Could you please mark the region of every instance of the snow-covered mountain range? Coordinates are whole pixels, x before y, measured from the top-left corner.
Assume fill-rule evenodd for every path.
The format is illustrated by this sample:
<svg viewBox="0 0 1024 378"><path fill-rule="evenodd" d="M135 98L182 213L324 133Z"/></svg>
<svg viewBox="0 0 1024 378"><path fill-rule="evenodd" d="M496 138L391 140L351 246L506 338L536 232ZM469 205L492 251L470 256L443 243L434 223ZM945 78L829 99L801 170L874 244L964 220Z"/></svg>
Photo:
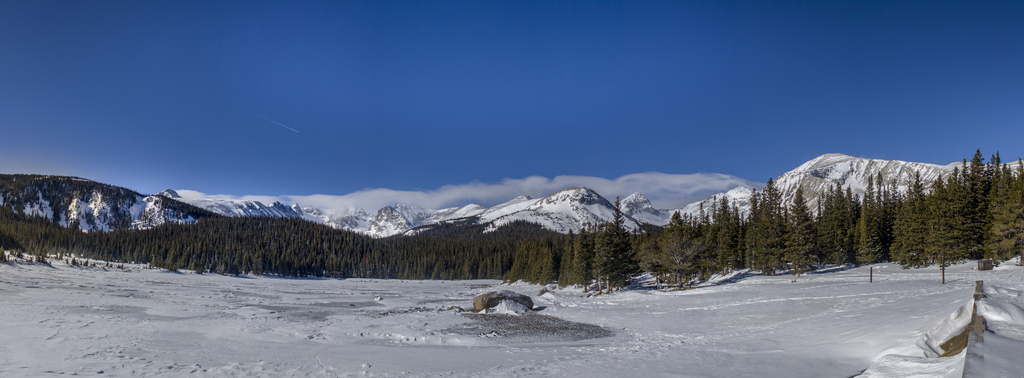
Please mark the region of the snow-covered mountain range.
<svg viewBox="0 0 1024 378"><path fill-rule="evenodd" d="M299 218L376 237L417 234L435 225L456 220L485 225L489 231L517 221L536 223L549 230L565 233L612 220L614 204L594 190L584 187L567 188L538 199L523 195L491 207L474 204L434 210L401 203L381 208L371 213L359 208L339 210L273 202L269 206L255 200L232 200L209 198L184 198L172 189L146 196L124 189L75 178L45 176L1 175L5 181L4 187L21 188L0 190L0 202L18 211L53 219L64 225L77 224L85 231L102 231L129 227L144 228L168 222L187 222L213 214L231 217L257 216ZM893 185L903 193L913 181L914 172L919 172L925 185L950 173L959 163L943 165L861 158L840 154L826 154L813 159L778 177L775 182L782 192L785 204L791 203L797 188L803 188L810 208L815 210L822 194L837 183L863 196L869 178L882 174L886 186ZM635 193L621 200L620 205L627 228L635 229L644 224L663 226L668 223L673 213L698 215L701 210L710 211L724 198L743 213L747 213L755 187L739 186L678 209L656 209L642 193ZM27 184L26 177L35 177L33 183ZM62 190L71 195L57 195Z"/></svg>
<svg viewBox="0 0 1024 378"><path fill-rule="evenodd" d="M332 216L328 211L296 204L289 206L277 203L267 206L258 201L182 198L172 190L164 190L159 195L176 199L224 216L266 216L302 218L326 224L336 228L354 231L377 237L385 237L402 234L414 234L429 226L449 221L471 219L478 224L488 224L488 231L516 221L525 221L539 224L548 229L558 232L566 233L570 231L578 232L587 225L596 225L612 219L614 208L612 203L593 190L581 186L562 190L539 199L521 196L490 208L475 204L436 210L424 209L413 205L401 204L383 207L372 215L360 209L351 210L339 216ZM620 202L626 217L626 226L634 229L645 223L663 224L667 222L667 212L656 210L642 194L637 193Z"/></svg>
<svg viewBox="0 0 1024 378"><path fill-rule="evenodd" d="M428 226L458 219L468 219L477 224L488 224L488 231L516 221L537 223L550 230L563 233L571 231L577 232L588 224L596 225L610 220L614 211L612 203L595 191L584 187L575 187L561 190L539 199L521 196L490 208L475 204L437 210L431 210L404 204L398 204L381 208L374 214L358 209L348 211L338 216L331 216L331 211L295 205L289 207L278 202L266 207L257 201L239 201L181 198L178 199L222 215L233 216L253 215L299 217L316 221L338 228L350 230L378 237L416 233ZM863 195L869 177L875 177L881 172L886 186L894 184L899 191L905 192L913 180L914 173L919 172L926 185L950 173L959 163L944 165L861 158L840 154L826 154L813 159L778 177L775 182L782 192L785 204L790 204L798 187L802 187L810 207L815 210L821 194L837 183L859 195ZM750 199L756 188L740 186L679 209L656 209L642 193L635 193L621 200L621 209L626 218L626 226L634 230L642 224L665 226L675 212L697 216L701 210L710 211L724 198L744 214L749 211Z"/></svg>

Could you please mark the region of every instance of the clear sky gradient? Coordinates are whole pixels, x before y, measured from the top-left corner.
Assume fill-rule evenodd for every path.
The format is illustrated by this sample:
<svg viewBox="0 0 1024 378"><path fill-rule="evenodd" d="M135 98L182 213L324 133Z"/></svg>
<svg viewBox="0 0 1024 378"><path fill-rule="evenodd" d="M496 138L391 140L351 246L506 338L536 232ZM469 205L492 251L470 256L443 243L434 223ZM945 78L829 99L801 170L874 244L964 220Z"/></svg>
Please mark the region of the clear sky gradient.
<svg viewBox="0 0 1024 378"><path fill-rule="evenodd" d="M344 194L368 188L434 190L448 184L489 183L535 176L581 175L612 179L632 173L722 173L762 182L821 154L835 152L865 157L944 164L970 157L976 148L1011 159L1024 156L1024 2L940 1L680 2L428 1L232 2L216 1L31 1L0 1L0 172L74 175L152 193L171 187L229 195Z"/></svg>

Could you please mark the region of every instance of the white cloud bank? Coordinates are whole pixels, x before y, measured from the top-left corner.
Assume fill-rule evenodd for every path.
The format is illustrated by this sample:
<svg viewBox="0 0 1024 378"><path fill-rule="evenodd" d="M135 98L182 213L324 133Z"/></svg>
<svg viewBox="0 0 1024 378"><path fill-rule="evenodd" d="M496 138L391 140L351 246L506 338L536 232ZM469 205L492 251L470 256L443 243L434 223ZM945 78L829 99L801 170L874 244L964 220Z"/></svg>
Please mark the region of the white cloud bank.
<svg viewBox="0 0 1024 378"><path fill-rule="evenodd" d="M635 192L643 193L657 209L675 209L739 186L761 188L763 184L724 174L667 174L655 172L628 174L615 179L586 176L558 176L552 179L536 176L519 179L504 179L497 183L482 183L476 182L458 185L447 185L431 191L402 191L383 188L367 189L343 195L326 195L322 194L306 195L265 196L251 195L243 196L221 195L211 195L189 190L176 190L184 198L207 198L227 200L255 200L267 204L277 201L288 204L298 203L302 206L310 206L334 213L343 213L355 208L361 208L371 213L382 207L402 203L430 209L438 209L475 203L487 206L492 206L522 195L539 198L565 188L583 186L594 190L613 201L616 196L623 198Z"/></svg>

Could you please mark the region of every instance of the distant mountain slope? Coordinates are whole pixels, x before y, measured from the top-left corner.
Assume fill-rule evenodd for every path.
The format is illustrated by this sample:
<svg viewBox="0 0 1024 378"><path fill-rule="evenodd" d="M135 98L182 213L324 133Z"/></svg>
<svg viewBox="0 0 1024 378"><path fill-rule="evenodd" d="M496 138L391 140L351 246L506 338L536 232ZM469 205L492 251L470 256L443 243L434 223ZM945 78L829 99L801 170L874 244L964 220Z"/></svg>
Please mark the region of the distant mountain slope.
<svg viewBox="0 0 1024 378"><path fill-rule="evenodd" d="M480 223L490 223L489 231L511 222L524 221L539 224L547 229L561 233L578 232L587 225L596 225L610 221L615 210L613 204L596 192L588 188L582 187L575 187L558 191L533 202L521 209L492 219L481 218ZM626 228L633 229L640 227L640 223L627 215Z"/></svg>
<svg viewBox="0 0 1024 378"><path fill-rule="evenodd" d="M809 208L816 212L818 203L825 192L838 183L844 190L849 187L854 194L862 197L865 192L869 178L874 178L881 173L884 186L895 185L898 192L905 193L913 182L915 172L919 172L923 183L928 188L937 178L944 177L952 172L954 168L960 166L960 162L944 165L888 160L860 158L842 154L833 153L823 155L802 164L793 170L782 174L775 180L775 184L783 194L783 203L787 206L792 203L798 188L802 188ZM701 205L706 210L716 205L723 195L745 213L749 211L752 191L748 188L736 188L728 192L717 194L700 202L689 205L680 210L683 214L698 215Z"/></svg>
<svg viewBox="0 0 1024 378"><path fill-rule="evenodd" d="M727 200L730 206L734 206L739 208L741 214L746 215L749 213L751 196L754 189L745 187L737 187L727 192L716 194L704 200L690 204L681 209L669 211L672 213L679 211L682 214L687 214L693 216L699 216L701 210L703 209L706 213L718 205L723 198Z"/></svg>
<svg viewBox="0 0 1024 378"><path fill-rule="evenodd" d="M797 188L803 187L809 208L816 209L820 197L831 187L838 183L843 189L850 188L854 194L863 196L869 179L882 175L885 186L895 185L898 192L905 194L913 182L915 172L919 172L922 181L927 188L938 178L947 176L956 167L961 166L959 162L943 165L890 160L860 158L842 154L833 153L819 156L780 176L776 183L783 193L784 204L790 204L795 196Z"/></svg>
<svg viewBox="0 0 1024 378"><path fill-rule="evenodd" d="M671 218L671 211L655 209L649 200L642 194L638 192L633 194L620 201L620 211L638 222L656 225L662 225L667 224L667 219Z"/></svg>
<svg viewBox="0 0 1024 378"><path fill-rule="evenodd" d="M84 231L104 231L152 227L168 222L179 223L217 216L210 212L164 196L145 196L128 189L74 177L33 175L0 175L0 203L16 212L32 216L41 216L67 227L75 224Z"/></svg>
<svg viewBox="0 0 1024 378"><path fill-rule="evenodd" d="M297 204L290 206L285 205L279 202L275 202L268 206L256 201L217 200L203 199L184 199L171 189L168 189L156 194L162 196L193 205L223 216L237 217L240 216L269 216L295 218L308 218L303 211ZM319 220L309 216L309 220Z"/></svg>
<svg viewBox="0 0 1024 378"><path fill-rule="evenodd" d="M402 204L395 204L397 205L384 207L379 210L371 223L367 233L372 236L383 237L405 233L411 229L425 224L433 217L433 212L419 207Z"/></svg>

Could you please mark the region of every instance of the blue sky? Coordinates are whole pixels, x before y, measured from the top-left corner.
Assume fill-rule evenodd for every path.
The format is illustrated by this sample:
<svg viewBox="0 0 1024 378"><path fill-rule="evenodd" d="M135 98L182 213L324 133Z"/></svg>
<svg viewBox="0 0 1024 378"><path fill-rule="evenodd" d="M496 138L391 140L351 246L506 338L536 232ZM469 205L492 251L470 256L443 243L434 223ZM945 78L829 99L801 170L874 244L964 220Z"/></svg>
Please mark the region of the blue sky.
<svg viewBox="0 0 1024 378"><path fill-rule="evenodd" d="M823 153L839 152L857 156L943 164L970 157L976 149L1014 159L1024 154L1024 2L726 2L479 2L394 1L368 2L7 1L0 3L0 172L75 175L151 193L174 187L227 195L345 194L369 188L424 192L451 185L570 175L615 179L632 173L725 173L761 183Z"/></svg>

